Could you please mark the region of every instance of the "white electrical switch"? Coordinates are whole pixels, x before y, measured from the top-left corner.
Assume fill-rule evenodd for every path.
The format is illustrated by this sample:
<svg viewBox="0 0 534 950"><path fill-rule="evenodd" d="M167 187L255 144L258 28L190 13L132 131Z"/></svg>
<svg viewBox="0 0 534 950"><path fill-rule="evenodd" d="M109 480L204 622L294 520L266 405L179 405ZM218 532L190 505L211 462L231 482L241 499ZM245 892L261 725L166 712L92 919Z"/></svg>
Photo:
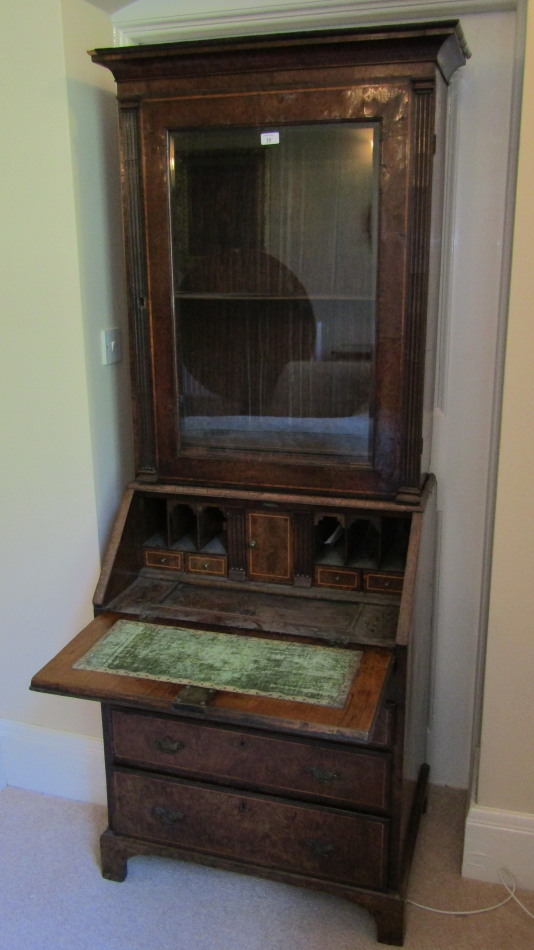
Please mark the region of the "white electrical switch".
<svg viewBox="0 0 534 950"><path fill-rule="evenodd" d="M121 332L119 328L113 328L101 331L102 357L102 363L107 364L118 362L122 359L121 344Z"/></svg>

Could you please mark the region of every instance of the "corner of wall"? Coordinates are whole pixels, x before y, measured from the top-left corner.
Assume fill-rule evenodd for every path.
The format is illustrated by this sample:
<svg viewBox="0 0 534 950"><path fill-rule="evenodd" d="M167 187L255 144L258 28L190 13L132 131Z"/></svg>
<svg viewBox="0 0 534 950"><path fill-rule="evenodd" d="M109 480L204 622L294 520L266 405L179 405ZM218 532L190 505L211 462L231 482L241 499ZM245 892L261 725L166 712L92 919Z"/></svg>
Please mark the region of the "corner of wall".
<svg viewBox="0 0 534 950"><path fill-rule="evenodd" d="M0 720L0 788L8 785L61 797L98 804L106 804L106 788L102 740L7 720Z"/></svg>

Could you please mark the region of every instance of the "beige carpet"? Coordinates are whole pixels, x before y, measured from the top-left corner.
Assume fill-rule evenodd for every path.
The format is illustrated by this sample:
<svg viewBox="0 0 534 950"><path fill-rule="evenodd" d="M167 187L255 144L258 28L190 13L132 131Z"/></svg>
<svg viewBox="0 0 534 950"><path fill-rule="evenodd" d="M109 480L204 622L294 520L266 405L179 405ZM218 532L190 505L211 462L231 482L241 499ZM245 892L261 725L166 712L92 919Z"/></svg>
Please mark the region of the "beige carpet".
<svg viewBox="0 0 534 950"><path fill-rule="evenodd" d="M365 950L376 949L374 920L360 908L330 896L231 873L155 858L131 859L127 879L122 885L101 879L98 862L98 838L106 823L105 809L8 787L0 792L0 950ZM439 908L468 910L492 905L506 895L501 887L462 880L459 875L465 798L461 792L433 788L418 845L411 881L410 898ZM445 917L409 907L406 950L534 950L534 923L513 900L498 910L472 917ZM517 892L526 905L534 911L534 893Z"/></svg>

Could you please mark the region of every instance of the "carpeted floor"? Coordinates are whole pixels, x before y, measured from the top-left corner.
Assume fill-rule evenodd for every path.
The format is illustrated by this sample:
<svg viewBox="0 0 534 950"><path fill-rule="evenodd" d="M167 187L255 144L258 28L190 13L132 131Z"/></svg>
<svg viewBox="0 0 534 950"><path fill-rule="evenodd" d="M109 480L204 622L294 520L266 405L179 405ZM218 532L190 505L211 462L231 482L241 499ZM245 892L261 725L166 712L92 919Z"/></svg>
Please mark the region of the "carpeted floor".
<svg viewBox="0 0 534 950"><path fill-rule="evenodd" d="M377 949L373 918L357 906L330 896L254 878L158 858L132 858L125 883L117 884L100 878L97 841L107 822L104 808L7 787L0 792L0 950L364 950ZM463 880L459 876L465 799L462 792L432 787L429 808L420 834L411 881L410 898L443 909L466 910L489 906L507 896L501 887ZM534 950L534 923L513 900L497 910L475 916L445 917L409 906L405 950ZM517 892L526 905L534 911L534 894Z"/></svg>

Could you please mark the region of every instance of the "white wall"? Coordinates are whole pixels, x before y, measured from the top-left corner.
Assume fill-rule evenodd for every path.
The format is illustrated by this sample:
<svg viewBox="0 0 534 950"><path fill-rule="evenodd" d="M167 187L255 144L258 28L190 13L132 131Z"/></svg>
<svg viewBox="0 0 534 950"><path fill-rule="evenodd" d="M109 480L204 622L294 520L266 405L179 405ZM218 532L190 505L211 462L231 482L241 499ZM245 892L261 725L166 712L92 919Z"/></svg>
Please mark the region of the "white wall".
<svg viewBox="0 0 534 950"><path fill-rule="evenodd" d="M532 580L534 549L532 490L532 471L534 464L534 440L532 418L534 403L534 376L532 369L534 334L531 303L534 293L532 258L532 235L534 231L534 199L532 189L532 168L534 164L534 124L532 102L534 87L534 4L529 0L524 84L510 300L502 410L502 418L485 670L483 680L482 728L478 762L478 784L474 781L473 796L466 822L463 869L465 875L488 881L497 880L500 868L512 868L519 886L534 889L534 757L531 750L534 725L534 587Z"/></svg>
<svg viewBox="0 0 534 950"><path fill-rule="evenodd" d="M484 546L491 486L493 415L499 380L499 338L506 315L500 299L506 283L504 245L510 137L510 119L513 84L516 18L514 13L463 15L462 24L473 55L454 80L450 99L457 118L451 123L449 144L453 164L447 215L441 334L432 466L438 480L441 538L438 564L432 705L429 729L429 757L432 780L438 783L466 787L471 763L473 710L480 639L484 637L484 559L491 554Z"/></svg>
<svg viewBox="0 0 534 950"><path fill-rule="evenodd" d="M115 386L100 371L93 337L100 320L115 323L118 294L113 289L105 259L110 246L120 247L120 234L112 232L107 207L110 186L103 190L103 144L101 96L93 94L78 62L85 64L87 46L112 44L110 19L81 0L28 0L23 4L6 4L2 10L2 109L1 192L3 304L1 313L3 345L0 349L2 459L0 485L3 542L1 612L0 721L17 721L84 735L100 735L99 706L29 692L30 677L92 617L91 600L99 569L99 541L118 499L117 439L110 436L110 419L116 419ZM105 145L116 156L116 143L112 135ZM61 14L66 18L66 48ZM83 154L83 165L72 162ZM84 332L86 316L91 328Z"/></svg>
<svg viewBox="0 0 534 950"><path fill-rule="evenodd" d="M85 354L99 539L101 551L106 542L120 493L133 475L130 387L124 255L123 251L116 87L110 71L94 65L86 51L97 46L112 45L112 29L109 17L81 0L61 0L72 160L82 318L84 328ZM101 330L116 326L121 329L123 358L118 364L104 365L101 356Z"/></svg>
<svg viewBox="0 0 534 950"><path fill-rule="evenodd" d="M530 0L525 73L525 95L523 103L512 275L507 344L493 562L483 714L478 801L484 806L534 814L534 755L532 751L534 724L534 543L532 489L534 466L534 374L532 366L534 350L534 323L532 309L534 294L534 275L532 246L534 231L534 195L532 185L532 170L534 166L534 113L532 102L534 87L534 3ZM534 837L534 820L530 831Z"/></svg>

